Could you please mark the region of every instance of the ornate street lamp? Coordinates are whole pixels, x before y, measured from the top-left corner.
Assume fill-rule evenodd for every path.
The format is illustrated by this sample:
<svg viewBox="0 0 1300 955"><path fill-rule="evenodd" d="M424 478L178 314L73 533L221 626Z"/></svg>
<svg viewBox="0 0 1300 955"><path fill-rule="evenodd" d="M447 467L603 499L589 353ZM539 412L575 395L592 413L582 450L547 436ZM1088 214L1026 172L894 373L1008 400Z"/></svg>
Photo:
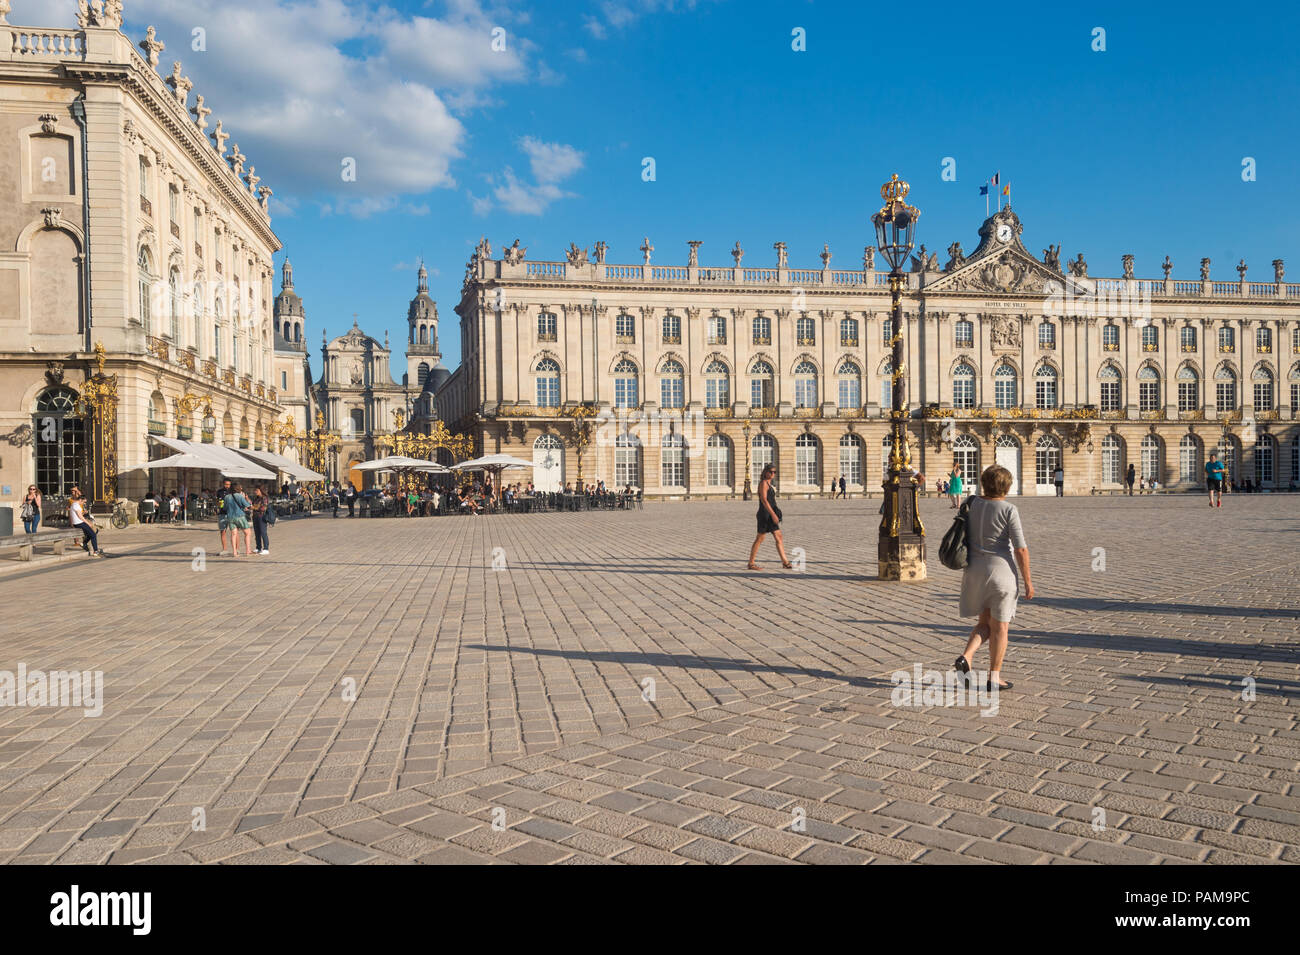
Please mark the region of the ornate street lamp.
<svg viewBox="0 0 1300 955"><path fill-rule="evenodd" d="M890 415L890 450L887 475L883 484L884 504L878 539L878 577L883 580L917 581L926 579L925 534L917 509L917 488L906 427L908 412L903 340L902 294L905 278L902 267L912 249L919 210L904 202L910 187L895 174L880 188L884 206L871 218L876 231L878 249L891 268L890 277L892 336L891 340L892 404Z"/></svg>
<svg viewBox="0 0 1300 955"><path fill-rule="evenodd" d="M743 493L743 500L749 501L752 495L751 472L752 471L750 458L751 450L750 435L751 437L751 425L747 420L742 429L744 437L746 454L745 455Z"/></svg>

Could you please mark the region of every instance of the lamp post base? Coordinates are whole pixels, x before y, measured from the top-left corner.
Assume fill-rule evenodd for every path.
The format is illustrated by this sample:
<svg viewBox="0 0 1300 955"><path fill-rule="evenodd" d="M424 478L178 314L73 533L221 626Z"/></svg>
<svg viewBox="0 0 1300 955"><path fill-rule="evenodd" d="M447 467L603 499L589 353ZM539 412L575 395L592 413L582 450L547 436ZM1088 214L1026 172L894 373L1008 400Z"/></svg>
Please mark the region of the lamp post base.
<svg viewBox="0 0 1300 955"><path fill-rule="evenodd" d="M891 581L918 582L927 579L927 570L925 550L925 538L920 535L909 534L880 540L878 547L878 579Z"/></svg>
<svg viewBox="0 0 1300 955"><path fill-rule="evenodd" d="M917 488L912 470L906 466L903 470L891 474L884 483L885 498L878 538L878 580L910 582L922 581L927 578L924 529L917 510Z"/></svg>

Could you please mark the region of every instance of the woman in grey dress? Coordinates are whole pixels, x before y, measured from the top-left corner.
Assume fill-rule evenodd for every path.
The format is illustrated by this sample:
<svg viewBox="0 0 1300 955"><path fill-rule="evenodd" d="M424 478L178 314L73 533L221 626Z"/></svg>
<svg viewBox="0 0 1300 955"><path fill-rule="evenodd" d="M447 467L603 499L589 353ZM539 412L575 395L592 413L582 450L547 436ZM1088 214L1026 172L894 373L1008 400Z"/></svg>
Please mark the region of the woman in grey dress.
<svg viewBox="0 0 1300 955"><path fill-rule="evenodd" d="M964 617L978 617L963 654L956 659L954 666L960 673L969 673L974 654L984 642L988 641L990 656L989 689L1010 689L1012 684L1002 682L1000 672L1007 647L1009 625L1015 614L1019 589L1017 566L1024 580L1026 600L1034 597L1028 552L1017 509L1004 499L1014 480L1009 470L995 465L984 470L980 477L982 496L971 498L968 516L968 565L963 574L959 614Z"/></svg>

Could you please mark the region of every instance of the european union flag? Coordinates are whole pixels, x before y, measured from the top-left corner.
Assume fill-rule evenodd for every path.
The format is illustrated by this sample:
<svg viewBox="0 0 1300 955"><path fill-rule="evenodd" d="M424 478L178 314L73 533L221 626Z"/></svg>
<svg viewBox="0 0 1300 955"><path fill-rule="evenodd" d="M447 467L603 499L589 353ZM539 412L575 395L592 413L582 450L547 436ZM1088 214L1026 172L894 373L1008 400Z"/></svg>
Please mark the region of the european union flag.
<svg viewBox="0 0 1300 955"><path fill-rule="evenodd" d="M987 183L980 186L979 195L983 196L987 196L989 193L989 187Z"/></svg>

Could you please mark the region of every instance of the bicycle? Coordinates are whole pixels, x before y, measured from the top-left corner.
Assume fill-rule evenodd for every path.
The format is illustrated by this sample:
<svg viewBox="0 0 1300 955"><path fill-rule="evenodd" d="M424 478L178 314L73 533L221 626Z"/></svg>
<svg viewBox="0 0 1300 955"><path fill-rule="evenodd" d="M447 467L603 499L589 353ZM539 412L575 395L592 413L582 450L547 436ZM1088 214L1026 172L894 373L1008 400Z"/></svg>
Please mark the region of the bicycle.
<svg viewBox="0 0 1300 955"><path fill-rule="evenodd" d="M125 529L129 523L129 515L126 507L120 500L115 506L110 519L113 527L117 529Z"/></svg>

